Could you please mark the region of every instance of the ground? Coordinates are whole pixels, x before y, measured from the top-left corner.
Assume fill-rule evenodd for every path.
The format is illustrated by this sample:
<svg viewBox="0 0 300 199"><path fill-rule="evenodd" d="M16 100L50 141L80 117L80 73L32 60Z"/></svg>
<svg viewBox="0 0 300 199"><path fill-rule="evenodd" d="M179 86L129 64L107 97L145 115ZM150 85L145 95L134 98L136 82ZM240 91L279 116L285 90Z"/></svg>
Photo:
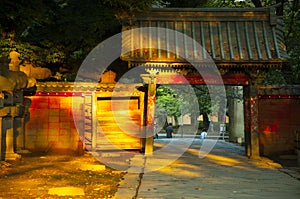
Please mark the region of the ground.
<svg viewBox="0 0 300 199"><path fill-rule="evenodd" d="M64 155L45 155L47 156L30 154L22 155L21 160L1 162L0 179L0 199L29 198L69 198L109 198L113 197L117 190L120 181L126 173L117 171L107 167L98 162L92 155L86 153L82 156ZM64 196L52 195L50 190L63 187L78 188L84 192L84 195L80 194L76 196L72 195Z"/></svg>

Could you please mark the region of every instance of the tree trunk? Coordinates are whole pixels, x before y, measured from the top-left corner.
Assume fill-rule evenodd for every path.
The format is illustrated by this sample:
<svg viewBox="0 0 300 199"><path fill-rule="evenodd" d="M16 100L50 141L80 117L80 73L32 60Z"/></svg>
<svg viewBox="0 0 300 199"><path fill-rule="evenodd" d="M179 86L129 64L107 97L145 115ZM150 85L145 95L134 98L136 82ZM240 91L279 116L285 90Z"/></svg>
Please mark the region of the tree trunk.
<svg viewBox="0 0 300 199"><path fill-rule="evenodd" d="M209 125L209 121L208 114L204 113L203 116L203 121L206 129L208 129Z"/></svg>
<svg viewBox="0 0 300 199"><path fill-rule="evenodd" d="M255 6L256 7L262 7L262 4L260 0L252 0L252 2Z"/></svg>
<svg viewBox="0 0 300 199"><path fill-rule="evenodd" d="M283 8L284 0L276 0L276 4L280 4L280 6L276 7L276 15L279 16L283 16Z"/></svg>

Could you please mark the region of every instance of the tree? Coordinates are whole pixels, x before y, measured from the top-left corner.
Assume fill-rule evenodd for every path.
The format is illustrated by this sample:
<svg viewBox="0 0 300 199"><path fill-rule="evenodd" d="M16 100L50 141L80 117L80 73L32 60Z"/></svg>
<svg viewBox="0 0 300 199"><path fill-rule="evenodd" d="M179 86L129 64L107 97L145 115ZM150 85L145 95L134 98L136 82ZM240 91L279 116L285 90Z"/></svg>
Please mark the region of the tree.
<svg viewBox="0 0 300 199"><path fill-rule="evenodd" d="M160 86L157 88L156 97L157 97L156 104L156 116L159 117L166 116L170 116L174 117L177 122L175 125L179 124L178 123L178 119L177 118L181 115L180 108L180 104L178 100L176 97L174 90L170 87L166 86Z"/></svg>
<svg viewBox="0 0 300 199"><path fill-rule="evenodd" d="M206 85L194 85L190 86L184 85L174 85L164 86L160 85L157 89L157 106L156 111L157 117L164 115L173 116L178 125L178 117L186 114L190 114L194 122L199 115L203 115L204 123L202 127L208 128L209 124L209 119L208 115L213 112L214 113L224 113L224 110L220 111L220 107L219 106L225 96L220 96L221 91L222 87L215 86L214 88L209 91ZM232 90L227 90L227 94L229 97L241 99L242 97L230 92ZM211 101L211 96L215 97L214 102Z"/></svg>
<svg viewBox="0 0 300 199"><path fill-rule="evenodd" d="M290 64L291 70L285 74L286 79L288 83L293 84L300 84L300 45L299 47L300 39L300 5L299 0L294 0L291 2L287 2L284 7L284 19L285 25L284 29L285 35L285 42L287 47L287 51L290 57Z"/></svg>
<svg viewBox="0 0 300 199"><path fill-rule="evenodd" d="M137 13L143 12L151 8L154 3L160 1L158 0L138 0L140 1L132 0L104 0L103 2L113 8L114 12L116 16L119 20L122 20L122 17L125 16L129 17L133 16Z"/></svg>
<svg viewBox="0 0 300 199"><path fill-rule="evenodd" d="M200 7L206 4L208 0L188 0L190 1L182 0L165 0L167 1L162 0L161 3L162 4L167 7L180 8L191 8Z"/></svg>
<svg viewBox="0 0 300 199"><path fill-rule="evenodd" d="M78 68L85 57L96 45L105 39L121 31L121 25L116 17L121 13L132 13L144 10L150 6L153 0L132 1L116 0L89 0L85 1L79 0L2 0L0 3L0 31L2 36L0 39L0 57L7 57L10 50L17 50L21 55L22 60L46 67L51 68L52 71L58 71L60 67L64 67L74 71Z"/></svg>

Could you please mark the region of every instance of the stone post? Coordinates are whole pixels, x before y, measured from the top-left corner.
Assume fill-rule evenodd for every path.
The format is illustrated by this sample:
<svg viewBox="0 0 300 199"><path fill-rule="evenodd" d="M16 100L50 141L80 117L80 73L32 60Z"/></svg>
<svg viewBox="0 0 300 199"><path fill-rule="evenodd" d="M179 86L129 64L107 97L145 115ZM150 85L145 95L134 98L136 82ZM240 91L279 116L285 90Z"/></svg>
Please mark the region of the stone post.
<svg viewBox="0 0 300 199"><path fill-rule="evenodd" d="M15 160L21 157L19 156L21 155L16 154L14 150L14 139L13 122L13 117L5 117L3 121L5 138L5 151L3 151L3 155L5 160Z"/></svg>

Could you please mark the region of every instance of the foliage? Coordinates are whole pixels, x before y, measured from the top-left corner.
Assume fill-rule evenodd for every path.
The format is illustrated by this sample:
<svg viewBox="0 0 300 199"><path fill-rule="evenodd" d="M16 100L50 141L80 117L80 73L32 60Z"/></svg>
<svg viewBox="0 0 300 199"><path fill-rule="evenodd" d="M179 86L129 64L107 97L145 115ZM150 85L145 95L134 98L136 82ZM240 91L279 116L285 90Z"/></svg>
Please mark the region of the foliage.
<svg viewBox="0 0 300 199"><path fill-rule="evenodd" d="M180 8L191 8L200 7L207 3L208 0L188 0L190 1L182 0L163 0L159 3L161 3L161 5L163 5L167 7Z"/></svg>
<svg viewBox="0 0 300 199"><path fill-rule="evenodd" d="M206 85L194 85L193 87L197 97L198 97L199 108L200 114L207 114L211 113L211 100L210 98L208 89Z"/></svg>
<svg viewBox="0 0 300 199"><path fill-rule="evenodd" d="M287 84L287 82L284 76L282 71L280 69L276 69L276 68L274 69L270 69L267 71L262 71L260 75L264 77L263 81L262 82L263 85L273 85L277 84L281 85L283 84Z"/></svg>
<svg viewBox="0 0 300 199"><path fill-rule="evenodd" d="M177 118L182 115L189 114L193 117L197 116L199 115L197 98L196 100L195 95L193 88L191 86L183 85L160 85L157 89L156 111L157 117L159 117L163 115L172 116L176 119L174 120L177 121Z"/></svg>
<svg viewBox="0 0 300 199"><path fill-rule="evenodd" d="M294 0L286 3L284 8L286 12L284 12L284 19L285 25L284 29L285 35L285 40L287 48L287 51L290 57L290 62L291 70L289 74L287 73L285 74L288 83L293 84L293 83L300 84L300 45L299 47L300 41L300 5L299 0Z"/></svg>
<svg viewBox="0 0 300 199"><path fill-rule="evenodd" d="M254 6L251 0L240 1L224 0L208 0L206 4L202 7L218 8L219 7L236 8L255 7Z"/></svg>
<svg viewBox="0 0 300 199"><path fill-rule="evenodd" d="M0 29L2 36L0 39L0 56L8 56L9 51L16 50L21 54L22 59L36 64L42 66L50 67L55 73L61 66L75 69L79 67L83 59L91 49L104 39L120 30L120 25L116 20L112 8L105 5L99 0L88 0L83 4L81 0L53 0L49 1L31 0L12 1L4 0L0 2Z"/></svg>
<svg viewBox="0 0 300 199"><path fill-rule="evenodd" d="M158 86L156 95L157 93L156 108L156 113L159 115L166 115L171 116L178 117L181 115L180 112L180 104L178 100L179 99L176 99L175 91L171 88L167 86Z"/></svg>
<svg viewBox="0 0 300 199"><path fill-rule="evenodd" d="M173 116L176 118L180 116L180 115L184 115L188 113L192 115L192 117L198 116L199 114L207 116L207 114L214 112L220 112L219 105L224 96L218 96L221 92L222 87L214 86L214 88L209 91L207 85L194 85L190 87L182 85L170 85L168 86L159 86L157 89L157 106L156 110L158 115L164 115ZM230 97L235 98L242 99L242 96L237 95L237 93L229 92L232 90L228 89L227 93ZM212 105L211 98L212 94L215 98L216 102Z"/></svg>
<svg viewBox="0 0 300 199"><path fill-rule="evenodd" d="M143 12L150 8L158 0L138 0L140 1L132 0L104 0L103 2L113 8L116 15L118 19L122 19L120 18L125 15L129 16L133 16L136 13Z"/></svg>

